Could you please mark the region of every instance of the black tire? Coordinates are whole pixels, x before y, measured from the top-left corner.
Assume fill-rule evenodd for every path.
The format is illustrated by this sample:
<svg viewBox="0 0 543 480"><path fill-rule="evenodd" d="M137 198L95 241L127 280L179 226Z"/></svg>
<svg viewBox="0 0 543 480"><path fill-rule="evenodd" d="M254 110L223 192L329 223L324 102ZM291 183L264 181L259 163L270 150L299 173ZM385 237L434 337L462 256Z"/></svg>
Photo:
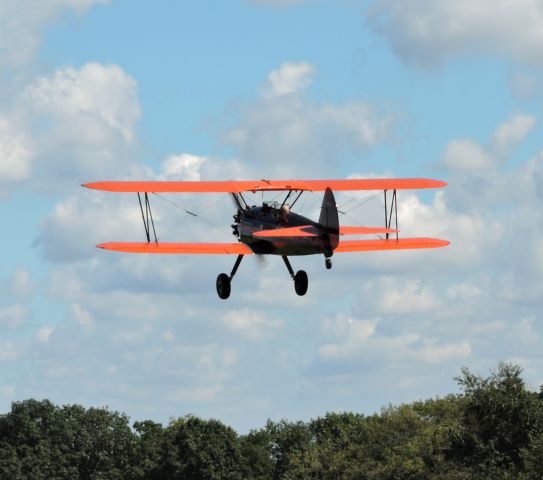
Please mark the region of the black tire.
<svg viewBox="0 0 543 480"><path fill-rule="evenodd" d="M325 262L326 269L331 269L332 267L332 260L331 258L327 258L326 257Z"/></svg>
<svg viewBox="0 0 543 480"><path fill-rule="evenodd" d="M231 291L231 284L229 276L224 273L218 275L216 282L216 287L218 296L222 299L226 299L229 298Z"/></svg>
<svg viewBox="0 0 543 480"><path fill-rule="evenodd" d="M306 272L302 270L299 270L295 275L294 280L295 290L298 295L301 296L305 295L308 289L308 277Z"/></svg>

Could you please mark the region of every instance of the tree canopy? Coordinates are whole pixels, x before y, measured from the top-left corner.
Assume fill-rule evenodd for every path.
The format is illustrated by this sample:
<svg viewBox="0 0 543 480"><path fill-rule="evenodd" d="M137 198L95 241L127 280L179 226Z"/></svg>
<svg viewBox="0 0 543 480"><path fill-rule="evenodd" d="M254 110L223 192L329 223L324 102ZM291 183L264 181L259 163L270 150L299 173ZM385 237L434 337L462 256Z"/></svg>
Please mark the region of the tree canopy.
<svg viewBox="0 0 543 480"><path fill-rule="evenodd" d="M172 479L256 479L505 479L535 480L543 477L543 393L528 390L522 378L521 367L501 362L487 378L463 369L457 380L462 392L449 396L385 408L370 416L354 413L330 413L307 422L268 421L265 427L240 435L218 420L187 416L172 420L166 427L150 420L131 424L126 415L103 408L85 408L79 405L57 406L46 400L29 400L13 403L10 412L0 415L0 480L91 479L167 480Z"/></svg>

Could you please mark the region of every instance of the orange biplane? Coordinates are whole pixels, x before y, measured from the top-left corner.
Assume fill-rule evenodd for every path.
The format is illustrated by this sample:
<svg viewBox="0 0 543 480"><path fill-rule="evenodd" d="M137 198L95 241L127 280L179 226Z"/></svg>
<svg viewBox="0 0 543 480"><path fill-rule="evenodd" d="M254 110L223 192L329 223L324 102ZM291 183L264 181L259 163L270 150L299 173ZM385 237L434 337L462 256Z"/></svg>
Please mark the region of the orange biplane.
<svg viewBox="0 0 543 480"><path fill-rule="evenodd" d="M109 181L84 184L86 188L115 192L130 192L137 193L143 221L147 242L120 242L104 243L96 246L103 249L134 253L177 254L235 254L237 258L230 274L222 273L217 276L216 286L219 297L224 300L230 296L231 282L244 256L252 254L281 256L294 283L295 290L298 295L305 295L308 287L308 276L302 269L295 273L287 257L292 256L318 254L324 255L326 268L330 269L332 265L331 257L334 253L347 252L433 248L447 246L449 241L432 238L398 238L397 190L438 188L446 186L445 182L430 179L414 178L400 179L291 180L283 181L270 180L248 181ZM231 194L237 209L232 227L237 243L170 243L158 241L153 220L148 193L160 194L165 192L202 192ZM333 190L340 191L355 190L384 191L385 227L340 226L338 213ZM319 221L314 221L291 211L304 191L325 191ZM250 206L242 194L268 191L286 191L286 196L282 202L263 202L261 206ZM356 235L381 235L385 238L374 239L340 240L341 236Z"/></svg>

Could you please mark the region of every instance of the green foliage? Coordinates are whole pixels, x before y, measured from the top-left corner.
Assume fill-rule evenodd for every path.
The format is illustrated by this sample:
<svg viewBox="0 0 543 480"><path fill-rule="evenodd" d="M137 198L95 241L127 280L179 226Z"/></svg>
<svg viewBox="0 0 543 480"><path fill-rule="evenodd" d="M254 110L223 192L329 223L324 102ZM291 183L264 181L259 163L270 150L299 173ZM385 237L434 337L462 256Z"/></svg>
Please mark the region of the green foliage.
<svg viewBox="0 0 543 480"><path fill-rule="evenodd" d="M92 408L87 410L80 406L55 407L50 401L27 400L23 402L13 403L11 413L0 416L0 478L33 480L50 479L121 479L129 464L131 451L133 446L133 436L126 416L103 409Z"/></svg>
<svg viewBox="0 0 543 480"><path fill-rule="evenodd" d="M0 480L90 479L99 480L249 479L253 480L306 479L330 480L387 479L426 480L503 479L534 480L543 478L543 390L537 393L527 390L518 365L500 364L488 377L482 377L464 369L458 381L463 390L461 394L382 409L380 413L368 416L351 413L331 413L308 422L268 421L265 427L241 436L217 420L204 420L190 415L173 421L166 427L151 421L135 422L132 429L126 416L106 409L84 408L78 405L57 407L47 400L14 402L10 412L0 416Z"/></svg>
<svg viewBox="0 0 543 480"><path fill-rule="evenodd" d="M464 390L463 406L460 417L462 428L453 439L451 457L470 468L480 478L509 478L520 473L524 469L523 451L531 449L533 440L539 437L543 431L543 403L536 393L526 390L519 366L501 363L487 379L473 374L467 369L463 369L461 377L457 379Z"/></svg>
<svg viewBox="0 0 543 480"><path fill-rule="evenodd" d="M235 479L241 479L240 469L241 455L238 438L235 431L216 420L204 420L191 416L187 416L171 423L168 429L166 449L167 455L165 459L162 478L188 478L196 480L205 479L212 480Z"/></svg>

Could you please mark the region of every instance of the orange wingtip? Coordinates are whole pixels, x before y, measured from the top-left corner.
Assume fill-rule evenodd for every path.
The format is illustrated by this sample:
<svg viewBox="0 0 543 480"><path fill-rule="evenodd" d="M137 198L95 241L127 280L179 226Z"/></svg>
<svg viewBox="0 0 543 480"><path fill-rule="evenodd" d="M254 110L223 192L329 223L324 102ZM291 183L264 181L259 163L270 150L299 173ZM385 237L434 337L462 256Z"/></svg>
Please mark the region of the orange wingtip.
<svg viewBox="0 0 543 480"><path fill-rule="evenodd" d="M401 238L397 240L394 237L389 239L365 240L358 240L340 241L339 246L333 251L340 252L376 251L385 250L419 249L420 249L445 247L451 243L449 241L435 238Z"/></svg>
<svg viewBox="0 0 543 480"><path fill-rule="evenodd" d="M253 254L252 250L247 245L240 243L178 243L164 242L158 243L130 242L110 242L97 245L98 248L126 253L147 254L243 254Z"/></svg>

